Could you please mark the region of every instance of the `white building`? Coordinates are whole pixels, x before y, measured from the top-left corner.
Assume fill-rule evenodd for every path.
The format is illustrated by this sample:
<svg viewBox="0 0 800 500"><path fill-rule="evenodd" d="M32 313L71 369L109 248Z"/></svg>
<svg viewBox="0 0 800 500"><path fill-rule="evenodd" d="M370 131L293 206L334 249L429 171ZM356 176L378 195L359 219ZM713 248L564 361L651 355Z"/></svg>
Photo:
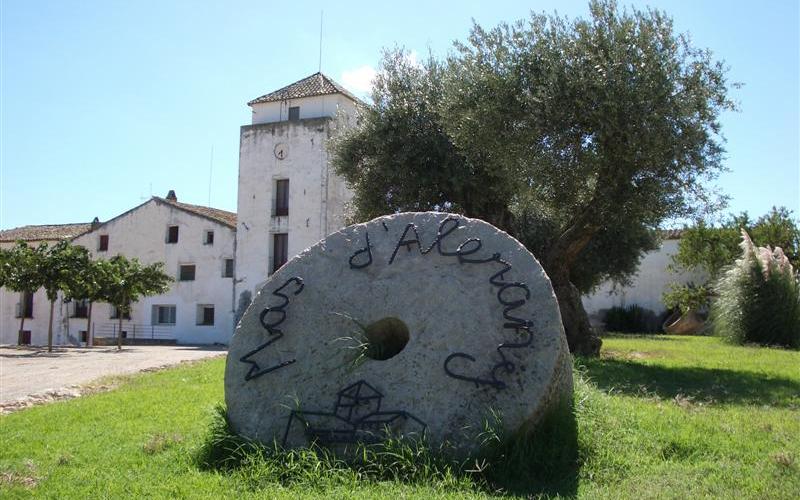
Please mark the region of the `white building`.
<svg viewBox="0 0 800 500"><path fill-rule="evenodd" d="M0 288L0 344L46 344L49 319L49 302L43 288L32 294L13 292L5 288ZM35 247L43 243L51 245L59 241L72 238L91 230L91 223L43 225L26 226L0 231L0 248L12 248L18 240L24 241L30 246ZM58 300L54 316L54 332L59 331L64 318L62 301ZM24 314L23 330L20 332L20 322Z"/></svg>
<svg viewBox="0 0 800 500"><path fill-rule="evenodd" d="M297 82L248 102L252 110L252 124L241 127L238 189L237 268L237 294L240 312L272 273L287 260L345 225L345 205L352 197L343 180L334 174L330 166L326 143L336 126L346 126L354 121L358 99L325 75L317 73Z"/></svg>
<svg viewBox="0 0 800 500"><path fill-rule="evenodd" d="M140 341L172 341L189 344L227 343L232 335L234 324L234 267L236 214L222 210L178 202L173 191L165 198L156 197L104 223L60 226L32 226L0 232L0 241L7 244L17 238L30 242L68 240L89 250L93 258L104 259L119 254L138 259L144 264L165 262L165 272L176 279L166 294L144 298L133 305L130 317L122 319L123 338ZM35 345L46 344L49 313L49 304L42 289L31 299L3 289L0 293L0 343L16 344L20 312L28 309L22 305L27 299L32 317L25 321L26 340ZM86 305L76 301L68 303L59 298L54 319L54 343L72 345L87 341ZM94 304L92 311L92 334L94 338L115 337L118 329L116 310L108 304ZM45 240L43 228L60 227L60 231L52 230Z"/></svg>
<svg viewBox="0 0 800 500"><path fill-rule="evenodd" d="M684 283L692 282L699 284L704 283L704 277L695 273L675 273L669 269L672 256L677 252L680 239L680 231L669 231L664 233L664 238L659 248L645 254L640 263L637 272L632 278L630 286L619 286L611 282L603 282L593 293L583 296L583 304L594 325L601 326L605 311L613 307L625 307L635 304L650 310L657 315L662 314L666 308L662 300L662 296L669 288L669 284L673 282Z"/></svg>

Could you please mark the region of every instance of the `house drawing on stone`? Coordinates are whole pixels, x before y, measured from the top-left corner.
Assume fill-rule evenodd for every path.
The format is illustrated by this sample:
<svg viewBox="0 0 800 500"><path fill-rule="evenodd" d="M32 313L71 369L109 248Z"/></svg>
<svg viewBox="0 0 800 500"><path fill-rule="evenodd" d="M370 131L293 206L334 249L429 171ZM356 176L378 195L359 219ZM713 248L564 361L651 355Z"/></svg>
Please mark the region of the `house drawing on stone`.
<svg viewBox="0 0 800 500"><path fill-rule="evenodd" d="M340 85L322 73L317 73L246 103L252 108L252 123L241 127L237 211L238 217L236 259L237 263L237 292L239 312L242 313L252 294L258 291L270 275L289 259L345 225L345 205L353 196L344 181L331 170L326 144L336 127L346 127L354 123L359 100Z"/></svg>
<svg viewBox="0 0 800 500"><path fill-rule="evenodd" d="M86 248L94 259L107 259L118 254L138 259L144 264L165 262L165 272L176 279L167 293L152 297L146 297L134 304L129 318L122 318L122 336L130 341L162 341L192 344L228 343L234 327L234 271L236 214L222 210L179 202L171 190L166 198L154 197L142 204L103 223L75 224L56 226L29 226L0 232L0 244L11 247L18 238L36 246L40 242L52 243L64 239ZM24 341L37 345L46 344L49 313L49 304L43 290L36 292L32 297L2 289L0 295L0 343L14 344L18 343L19 315L26 314ZM78 345L87 341L87 304L81 301L66 302L61 298L57 301L54 322L54 344ZM117 338L118 313L110 304L93 304L91 333L94 339Z"/></svg>

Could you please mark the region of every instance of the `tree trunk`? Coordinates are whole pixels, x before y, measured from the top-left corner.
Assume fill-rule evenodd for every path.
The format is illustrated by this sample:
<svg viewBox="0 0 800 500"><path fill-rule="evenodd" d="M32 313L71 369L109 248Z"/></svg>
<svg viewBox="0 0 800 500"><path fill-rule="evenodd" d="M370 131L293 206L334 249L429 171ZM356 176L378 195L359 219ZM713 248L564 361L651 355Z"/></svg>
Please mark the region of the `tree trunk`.
<svg viewBox="0 0 800 500"><path fill-rule="evenodd" d="M18 345L22 345L23 337L24 323L26 312L24 308L24 303L22 308L21 306L21 315L20 326L18 334Z"/></svg>
<svg viewBox="0 0 800 500"><path fill-rule="evenodd" d="M558 303L570 351L575 355L592 356L598 356L602 342L592 328L587 314L582 304L580 291L569 281L569 270L564 267L558 268L557 263L555 269L546 269L551 280Z"/></svg>
<svg viewBox="0 0 800 500"><path fill-rule="evenodd" d="M51 300L50 303L49 324L48 327L48 352L52 352L53 329L53 325L54 307L55 300Z"/></svg>
<svg viewBox="0 0 800 500"><path fill-rule="evenodd" d="M117 308L117 309L119 317L118 324L119 326L117 334L118 334L118 350L122 350L122 322L124 313L120 307Z"/></svg>
<svg viewBox="0 0 800 500"><path fill-rule="evenodd" d="M559 306L566 335L570 350L573 354L588 356L598 356L602 342L592 328L587 314L582 304L580 291L570 282L570 269L572 265L597 231L598 227L590 222L592 211L590 207L577 217L574 223L565 230L551 247L544 261L543 266L551 281Z"/></svg>
<svg viewBox="0 0 800 500"><path fill-rule="evenodd" d="M89 300L88 304L87 317L87 347L93 345L93 340L91 328L91 324L92 312L93 302Z"/></svg>

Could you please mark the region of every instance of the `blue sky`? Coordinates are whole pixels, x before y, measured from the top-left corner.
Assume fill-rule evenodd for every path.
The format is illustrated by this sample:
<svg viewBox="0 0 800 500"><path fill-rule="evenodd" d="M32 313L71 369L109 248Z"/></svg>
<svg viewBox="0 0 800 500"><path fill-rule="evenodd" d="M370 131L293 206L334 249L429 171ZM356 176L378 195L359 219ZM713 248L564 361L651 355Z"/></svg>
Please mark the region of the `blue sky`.
<svg viewBox="0 0 800 500"><path fill-rule="evenodd" d="M0 229L30 224L78 222L110 218L155 195L164 196L169 189L176 189L180 201L206 205L210 198L212 206L236 211L239 126L250 122L248 100L314 73L318 70L320 11L324 11L322 71L358 92L364 92L383 48L398 45L421 54L446 55L453 41L466 38L473 19L485 27L526 17L530 11L554 11L573 17L588 15L587 1L485 2L383 2L157 1L72 1L2 0L0 27L0 168ZM706 47L730 66L729 79L745 85L730 95L741 104L741 112L724 114L722 127L727 140L727 168L717 186L732 198L728 210L759 215L778 204L800 212L799 107L800 18L797 1L654 0L619 3L667 10L679 31L689 32L696 46Z"/></svg>

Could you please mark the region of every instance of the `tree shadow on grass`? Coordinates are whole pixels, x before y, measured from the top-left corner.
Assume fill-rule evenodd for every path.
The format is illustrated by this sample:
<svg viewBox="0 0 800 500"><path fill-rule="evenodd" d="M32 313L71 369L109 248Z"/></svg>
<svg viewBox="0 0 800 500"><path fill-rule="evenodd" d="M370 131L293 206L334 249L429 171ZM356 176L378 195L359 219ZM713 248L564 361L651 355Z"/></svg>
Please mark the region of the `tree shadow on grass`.
<svg viewBox="0 0 800 500"><path fill-rule="evenodd" d="M744 371L690 367L668 367L645 364L633 361L616 359L584 359L580 361L585 367L588 378L599 388L605 391L637 396L655 396L662 399L674 399L679 395L703 402L713 403L747 405L767 405L779 407L790 407L800 404L800 382L787 378Z"/></svg>

